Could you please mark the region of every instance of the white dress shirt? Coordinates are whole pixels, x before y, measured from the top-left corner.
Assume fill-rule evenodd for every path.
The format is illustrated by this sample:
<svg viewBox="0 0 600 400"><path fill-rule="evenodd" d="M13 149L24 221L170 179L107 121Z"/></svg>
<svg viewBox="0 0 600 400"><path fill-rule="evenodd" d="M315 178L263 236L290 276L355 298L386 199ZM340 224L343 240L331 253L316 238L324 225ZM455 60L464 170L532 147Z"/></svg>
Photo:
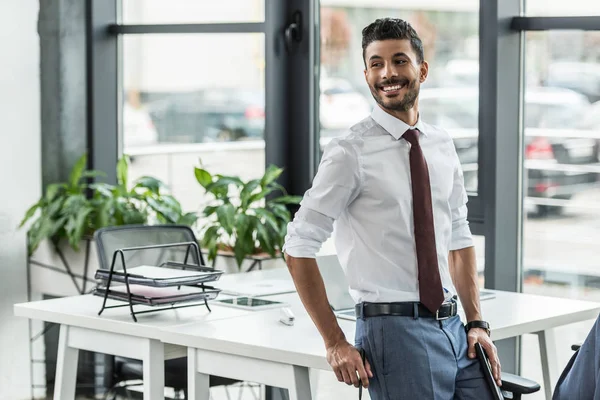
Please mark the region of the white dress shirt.
<svg viewBox="0 0 600 400"><path fill-rule="evenodd" d="M442 285L446 289L445 298L451 297L456 292L449 272L448 259L449 251L473 246L473 241L467 219L467 199L461 166L452 139L446 131L419 120L415 127L411 127L376 106L371 116L352 127L346 136L333 139L326 147L311 188L305 194L293 221L289 223L283 251L291 256L313 258L335 229L335 245L338 258L346 274L351 295L357 303L366 302L419 301L409 156L410 144L401 137L408 128L416 128L420 131L419 141L428 165L431 187L437 255Z"/></svg>

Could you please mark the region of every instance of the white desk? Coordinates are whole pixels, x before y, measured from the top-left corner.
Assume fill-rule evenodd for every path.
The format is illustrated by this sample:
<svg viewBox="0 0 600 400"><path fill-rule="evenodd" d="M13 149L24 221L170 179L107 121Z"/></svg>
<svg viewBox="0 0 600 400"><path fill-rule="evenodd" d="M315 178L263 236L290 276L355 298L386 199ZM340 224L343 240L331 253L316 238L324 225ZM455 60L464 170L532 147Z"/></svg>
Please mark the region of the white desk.
<svg viewBox="0 0 600 400"><path fill-rule="evenodd" d="M321 337L299 301L297 293L270 297L290 303L296 316L295 326L286 326L278 322L278 310L250 314L236 318L202 323L193 323L179 326L175 329L164 328L163 341L188 347L188 374L196 370L196 375L190 375L190 398L195 399L208 399L208 388L206 384L209 375L216 375L252 381L290 389L291 399L310 399L310 387L307 374L310 368L330 370ZM493 328L493 339L498 340L533 333L539 336L542 365L547 398L550 399L558 368L555 355L554 327L596 318L600 310L600 303L589 302L498 291L496 298L482 302L482 312ZM338 320L349 342L353 344L355 323L351 321Z"/></svg>
<svg viewBox="0 0 600 400"><path fill-rule="evenodd" d="M73 399L78 350L82 349L144 360L144 399L162 399L164 383L164 359L187 355L193 367L188 370L191 391L199 398L208 392L208 374L259 382L278 387L287 387L297 399L310 399L308 368L329 370L321 337L303 308L296 293L268 297L289 302L296 316L295 326L289 327L278 322L279 311L251 312L214 305L212 314L202 306L139 315L137 324L132 320L127 307L105 310L102 316L97 315L103 298L89 295L18 304L14 306L15 315L61 324L55 393L55 397L66 400ZM497 291L497 298L481 302L483 315L492 325L495 340L533 333L539 336L545 385L548 393L552 390L558 368L556 364L553 327L596 318L600 310L600 303L595 303ZM225 288L229 281L242 279L247 282L259 280L289 277L286 269L272 271L259 271L246 274L223 276L219 286ZM338 320L350 343L354 337L354 322Z"/></svg>
<svg viewBox="0 0 600 400"><path fill-rule="evenodd" d="M102 316L97 315L103 302L101 296L85 295L19 304L14 305L14 313L18 316L60 324L60 332L54 398L66 400L74 399L78 354L80 349L143 360L144 400L164 400L164 360L186 356L187 352L186 348L171 345L162 341L162 329L183 324L208 322L224 318L231 318L249 314L245 311L217 306L212 307L213 312L209 312L203 304L193 307L137 315L138 323L132 320L128 307L124 307L104 310ZM106 305L123 304L109 300ZM136 311L149 308L136 306Z"/></svg>

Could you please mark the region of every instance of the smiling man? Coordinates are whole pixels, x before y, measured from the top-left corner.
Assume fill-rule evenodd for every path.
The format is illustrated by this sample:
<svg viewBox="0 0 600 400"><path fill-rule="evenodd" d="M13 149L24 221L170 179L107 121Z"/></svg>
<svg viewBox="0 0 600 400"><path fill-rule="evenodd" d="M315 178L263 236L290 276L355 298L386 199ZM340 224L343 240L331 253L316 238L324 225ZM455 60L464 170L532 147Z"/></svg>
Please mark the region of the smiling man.
<svg viewBox="0 0 600 400"><path fill-rule="evenodd" d="M427 78L429 64L424 60L422 43L415 31L407 22L397 19L378 19L364 29L362 42L366 81L377 104L371 115L351 128L346 136L332 140L326 148L312 186L305 194L299 210L289 225L284 249L288 266L304 305L324 339L328 360L339 381L368 388L372 399L491 399L473 345L480 342L491 359L495 376L500 384L500 367L495 347L489 337L489 327L480 314L475 255L471 233L467 221L467 200L461 167L451 138L442 128L430 125L420 119L418 102L420 86ZM334 221L336 225L336 252L348 279L350 292L356 303L357 322L354 347L347 341L329 305L322 279L314 257L333 231ZM465 327L457 314L457 295L461 300L468 322ZM363 349L366 357L364 364L357 348Z"/></svg>

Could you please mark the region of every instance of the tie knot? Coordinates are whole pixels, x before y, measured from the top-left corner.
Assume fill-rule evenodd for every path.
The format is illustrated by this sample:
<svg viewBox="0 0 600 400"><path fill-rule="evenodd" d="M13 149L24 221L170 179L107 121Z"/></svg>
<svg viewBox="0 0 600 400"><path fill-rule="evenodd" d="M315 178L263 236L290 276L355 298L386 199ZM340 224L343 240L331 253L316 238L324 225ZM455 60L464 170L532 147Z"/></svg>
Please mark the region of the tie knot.
<svg viewBox="0 0 600 400"><path fill-rule="evenodd" d="M407 141L413 146L417 145L419 141L419 131L416 129L409 129L403 134L403 138Z"/></svg>

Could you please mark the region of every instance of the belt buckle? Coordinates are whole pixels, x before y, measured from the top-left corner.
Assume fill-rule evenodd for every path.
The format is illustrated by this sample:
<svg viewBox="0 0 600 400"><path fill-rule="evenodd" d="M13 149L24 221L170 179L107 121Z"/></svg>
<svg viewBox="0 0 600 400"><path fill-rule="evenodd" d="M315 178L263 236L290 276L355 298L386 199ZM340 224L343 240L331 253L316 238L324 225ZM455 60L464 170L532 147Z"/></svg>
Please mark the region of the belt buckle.
<svg viewBox="0 0 600 400"><path fill-rule="evenodd" d="M440 309L436 310L435 316L435 319L439 321L444 320L451 318L454 311L454 307L457 305L453 302L450 302L450 311L447 316L440 317L439 314L439 310ZM446 303L444 304L449 304L447 303ZM442 306L444 305L443 303Z"/></svg>

